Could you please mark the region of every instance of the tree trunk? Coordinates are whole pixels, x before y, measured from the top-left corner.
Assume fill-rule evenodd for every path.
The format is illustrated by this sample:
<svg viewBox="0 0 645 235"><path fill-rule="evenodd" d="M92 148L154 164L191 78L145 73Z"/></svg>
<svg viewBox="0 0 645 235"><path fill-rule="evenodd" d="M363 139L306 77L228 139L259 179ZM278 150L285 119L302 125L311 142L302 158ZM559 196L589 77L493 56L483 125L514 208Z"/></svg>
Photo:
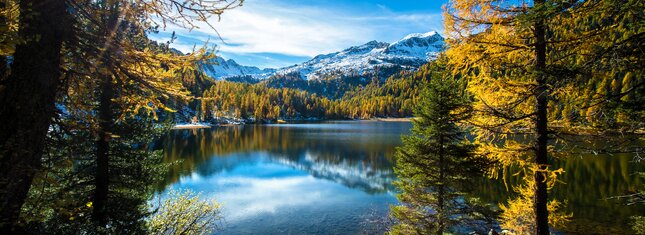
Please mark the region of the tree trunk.
<svg viewBox="0 0 645 235"><path fill-rule="evenodd" d="M114 92L111 77L112 76L106 75L101 85L101 92L99 100L99 109L98 107L99 123L98 138L96 142L96 160L95 183L95 188L93 200L93 220L101 226L105 226L107 223L107 204L109 188L109 167L110 145L111 134L113 120L112 105L112 99L114 96Z"/></svg>
<svg viewBox="0 0 645 235"><path fill-rule="evenodd" d="M0 80L2 80L5 76L7 72L8 64L7 57L0 55ZM0 92L2 92L2 88L0 88ZM0 86L2 86L1 83Z"/></svg>
<svg viewBox="0 0 645 235"><path fill-rule="evenodd" d="M111 73L105 73L101 82L98 112L99 123L98 138L96 142L96 158L95 189L93 199L93 211L92 218L99 226L106 227L108 219L108 212L109 176L110 146L114 120L114 115L112 105L112 101L115 97L115 92ZM118 28L119 7L118 3L110 4L103 3L110 12L104 22L106 26L103 32L103 36L106 41L104 50L107 52L103 56L101 66L105 68L111 68L113 64L109 54L115 47L118 33L117 26Z"/></svg>
<svg viewBox="0 0 645 235"><path fill-rule="evenodd" d="M444 140L443 136L440 136L439 147L439 181L440 183L438 187L438 206L437 211L439 215L439 227L437 231L437 235L442 235L445 229L445 213L444 209L445 187L444 189L445 180L444 153L445 155L444 146Z"/></svg>
<svg viewBox="0 0 645 235"><path fill-rule="evenodd" d="M46 136L50 122L55 110L55 96L60 84L60 62L62 43L68 31L67 11L63 0L20 1L20 36L27 40L27 43L18 45L14 54L10 75L0 83L0 137L0 231L6 231L14 227L18 220L21 207L25 200L34 176L40 167L40 162Z"/></svg>
<svg viewBox="0 0 645 235"><path fill-rule="evenodd" d="M537 114L536 121L536 130L537 136L535 146L535 162L541 171L535 172L534 178L536 183L534 200L535 226L536 229L535 234L542 235L549 235L547 200L548 195L546 181L546 172L548 165L548 154L547 150L548 138L548 123L547 110L549 94L547 86L547 80L544 73L546 68L546 46L544 21L539 18L535 24L534 36L536 40L535 53L536 58L537 84L536 95L536 110ZM545 0L536 0L534 5L538 6L543 4Z"/></svg>

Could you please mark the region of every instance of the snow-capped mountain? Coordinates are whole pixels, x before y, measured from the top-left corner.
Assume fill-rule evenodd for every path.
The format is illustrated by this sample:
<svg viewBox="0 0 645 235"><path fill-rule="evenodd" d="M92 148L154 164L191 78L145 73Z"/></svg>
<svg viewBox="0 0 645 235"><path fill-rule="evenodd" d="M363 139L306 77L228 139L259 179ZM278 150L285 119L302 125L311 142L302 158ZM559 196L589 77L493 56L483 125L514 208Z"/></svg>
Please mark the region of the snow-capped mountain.
<svg viewBox="0 0 645 235"><path fill-rule="evenodd" d="M207 75L218 80L235 77L250 76L256 79L264 79L274 75L298 75L303 79L313 79L336 78L343 76L354 76L371 77L378 69L381 76L386 70L385 76L404 70L413 70L429 61L434 60L445 47L444 38L436 32L432 32L411 34L394 43L372 41L359 46L354 46L341 51L323 55L319 55L310 60L303 63L279 69L262 69L252 66L246 66L240 65L231 59L227 60L217 56L211 63L202 64L202 69Z"/></svg>
<svg viewBox="0 0 645 235"><path fill-rule="evenodd" d="M311 152L305 152L303 156L296 160L292 159L274 159L281 164L287 165L299 170L305 171L314 177L333 181L342 184L351 188L357 188L367 192L388 192L392 191L392 183L396 177L392 169L380 169L369 164L363 164L358 168L355 162L353 163L345 159L338 161L331 161L322 156L319 156Z"/></svg>
<svg viewBox="0 0 645 235"><path fill-rule="evenodd" d="M232 59L226 60L221 57L217 57L206 63L201 65L202 70L209 76L217 80L225 79L231 77L250 76L257 79L263 79L275 73L276 69L267 68L263 69L253 66L248 66L240 65Z"/></svg>
<svg viewBox="0 0 645 235"><path fill-rule="evenodd" d="M434 31L421 34L417 33L408 35L402 39L388 46L389 47L385 50L385 54L392 55L406 56L420 58L424 58L427 60L431 60L436 59L437 54L443 50L445 45L443 37L436 32Z"/></svg>
<svg viewBox="0 0 645 235"><path fill-rule="evenodd" d="M345 76L373 74L377 69L402 70L412 70L432 60L436 59L439 53L443 51L445 45L443 37L436 32L432 31L427 33L419 34L411 34L398 41L391 44L383 42L372 41L363 45L351 47L342 51L323 55L319 55L306 62L280 69L275 73L280 75L293 74L299 74L302 79L312 79L335 78L343 75Z"/></svg>

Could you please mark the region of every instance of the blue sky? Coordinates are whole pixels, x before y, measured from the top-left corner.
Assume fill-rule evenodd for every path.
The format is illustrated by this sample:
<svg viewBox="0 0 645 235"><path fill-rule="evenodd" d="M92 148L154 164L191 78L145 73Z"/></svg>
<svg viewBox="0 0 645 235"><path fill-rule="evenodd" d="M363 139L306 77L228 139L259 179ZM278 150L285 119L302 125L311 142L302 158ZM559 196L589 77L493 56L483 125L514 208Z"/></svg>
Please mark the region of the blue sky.
<svg viewBox="0 0 645 235"><path fill-rule="evenodd" d="M276 68L303 62L319 54L330 53L373 40L393 42L411 33L434 31L443 32L443 25L441 13L445 0L326 0L246 0L243 7L225 12L219 21L214 17L210 23L214 25L224 41L220 40L214 30L204 24L190 31L173 26L168 27L160 33L149 35L152 39L163 42L168 41L172 32L176 32L177 38L171 46L185 52L190 52L194 45L202 46L207 42L212 45L217 45L217 55L229 59L233 59L243 65L257 66L262 68L271 67Z"/></svg>

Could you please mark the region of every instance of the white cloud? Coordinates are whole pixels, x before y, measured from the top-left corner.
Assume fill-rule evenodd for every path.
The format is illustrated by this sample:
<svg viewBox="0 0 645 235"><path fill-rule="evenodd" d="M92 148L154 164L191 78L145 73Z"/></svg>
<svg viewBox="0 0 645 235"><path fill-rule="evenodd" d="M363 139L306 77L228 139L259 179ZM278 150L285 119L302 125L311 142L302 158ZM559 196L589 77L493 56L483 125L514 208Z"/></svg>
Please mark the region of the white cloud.
<svg viewBox="0 0 645 235"><path fill-rule="evenodd" d="M222 179L212 183L216 185L229 184L237 184L240 186L229 190L221 191L215 194L215 198L219 201L226 203L228 219L232 220L239 219L264 213L275 213L284 207L303 206L318 202L322 196L329 197L333 193L322 189L312 189L311 186L317 180L310 176L300 176L298 177L293 177L266 179L248 178L236 178Z"/></svg>
<svg viewBox="0 0 645 235"><path fill-rule="evenodd" d="M154 40L166 42L171 31L175 31L178 37L171 46L183 52L190 52L194 45L201 46L207 41L211 44L218 44L218 53L241 60L246 60L253 65L264 67L278 67L290 65L305 58L341 50L350 46L359 45L373 40L393 42L410 33L426 32L432 30L441 31L442 27L441 15L436 12L422 13L397 13L382 5L376 5L373 9L349 10L331 5L324 8L318 8L308 5L304 2L297 5L285 5L277 1L247 0L243 7L226 11L219 22L214 17L210 22L217 30L216 32L205 23L198 23L199 28L189 31L170 24L164 33L150 35ZM283 55L291 59L279 58L265 58L268 53ZM224 44L217 36L217 32L225 40Z"/></svg>
<svg viewBox="0 0 645 235"><path fill-rule="evenodd" d="M207 25L202 23L199 28L190 32L169 26L168 31L175 30L181 35L203 41L207 40L209 35L211 42L220 44L219 49L223 52L238 53L274 53L297 56L314 56L319 54L333 52L354 45L381 38L392 39L392 34L401 34L401 31L414 30L402 33L418 32L440 27L440 14L396 14L382 7L382 11L377 14L365 15L358 15L337 9L319 9L302 5L292 6L286 6L266 1L247 1L243 7L226 11L219 22L213 18L212 23L227 44L223 44L218 40L216 32ZM193 42L183 42L179 40L174 44L184 44L183 49L192 48ZM409 29L413 26L417 27L428 24L427 29Z"/></svg>
<svg viewBox="0 0 645 235"><path fill-rule="evenodd" d="M226 219L230 222L256 216L265 213L275 214L286 208L301 207L305 207L324 202L328 203L338 200L342 200L342 197L335 196L338 189L334 183L314 178L315 177L309 175L281 177L277 178L261 178L242 176L224 176L203 178L195 174L182 178L179 184L174 186L194 188L208 197L214 199L223 204Z"/></svg>
<svg viewBox="0 0 645 235"><path fill-rule="evenodd" d="M211 23L217 30L227 44L222 44L217 37L217 33L207 25L203 23L198 24L199 28L189 32L174 26L169 26L165 31L176 31L180 35L202 41L206 41L210 35L210 42L219 44L219 50L224 52L245 53L274 53L297 56L314 56L321 53L331 52L343 46L361 41L373 34L369 28L362 27L356 23L347 24L340 18L334 16L334 12L299 6L293 7L287 7L276 5L270 5L265 2L257 2L249 1L242 7L225 12L218 23L214 18ZM178 39L175 44L183 45L184 49L193 47L187 47L188 43Z"/></svg>

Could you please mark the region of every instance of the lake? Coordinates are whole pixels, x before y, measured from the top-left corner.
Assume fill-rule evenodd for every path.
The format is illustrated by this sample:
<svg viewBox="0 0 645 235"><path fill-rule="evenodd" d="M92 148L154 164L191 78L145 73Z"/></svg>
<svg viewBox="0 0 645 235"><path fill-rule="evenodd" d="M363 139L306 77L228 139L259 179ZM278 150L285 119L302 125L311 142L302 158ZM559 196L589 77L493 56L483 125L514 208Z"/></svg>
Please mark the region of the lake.
<svg viewBox="0 0 645 235"><path fill-rule="evenodd" d="M389 205L397 202L395 196L396 192L391 183L396 179L392 169L395 150L401 143L400 136L409 133L411 122L350 121L330 121L319 123L232 126L193 130L173 130L163 139L164 157L167 163L182 161L172 166L161 188L162 192L172 189L189 189L209 198L213 198L224 205L224 229L220 234L352 234L365 233L369 234L382 232ZM628 155L609 156L578 156L556 163L567 172L554 190L554 197L568 202L566 209L574 214L574 222L567 228L568 232L594 231L616 233L628 233L627 227L629 216L641 214L645 208L641 206L624 206L618 201L605 198L624 194L640 186L641 181L633 172L644 169L642 164L632 163L633 157ZM510 193L501 182L487 179L479 179L481 183L474 192L490 203L504 202Z"/></svg>

